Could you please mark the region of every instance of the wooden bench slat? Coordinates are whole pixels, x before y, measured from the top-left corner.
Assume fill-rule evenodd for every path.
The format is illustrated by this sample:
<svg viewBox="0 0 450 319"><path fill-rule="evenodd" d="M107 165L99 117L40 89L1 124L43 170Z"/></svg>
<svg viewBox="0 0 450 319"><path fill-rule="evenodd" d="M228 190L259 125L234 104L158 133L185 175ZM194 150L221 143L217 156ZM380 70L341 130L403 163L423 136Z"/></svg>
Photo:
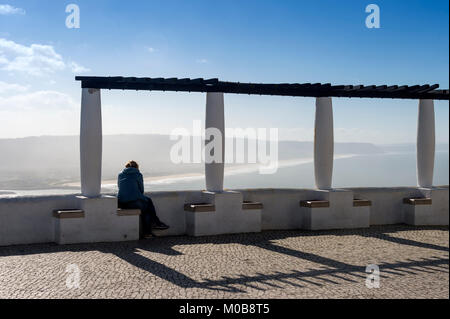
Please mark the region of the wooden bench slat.
<svg viewBox="0 0 450 319"><path fill-rule="evenodd" d="M305 201L300 201L300 205L301 207L314 208L325 208L330 207L330 202L325 200L303 200Z"/></svg>
<svg viewBox="0 0 450 319"><path fill-rule="evenodd" d="M84 218L85 216L85 214L83 210L73 209L63 209L61 210L54 210L53 213L53 217L60 219L73 218Z"/></svg>
<svg viewBox="0 0 450 319"><path fill-rule="evenodd" d="M242 205L242 209L244 210L259 209L263 209L263 204L260 202L258 202L244 201Z"/></svg>
<svg viewBox="0 0 450 319"><path fill-rule="evenodd" d="M413 205L432 205L432 199L430 198L404 198L403 202L404 204Z"/></svg>
<svg viewBox="0 0 450 319"><path fill-rule="evenodd" d="M356 207L365 207L372 206L372 202L370 200L358 199L354 199L353 202L353 206Z"/></svg>
<svg viewBox="0 0 450 319"><path fill-rule="evenodd" d="M211 212L215 211L215 205L211 204L203 203L188 203L184 205L184 209L185 211L196 212Z"/></svg>

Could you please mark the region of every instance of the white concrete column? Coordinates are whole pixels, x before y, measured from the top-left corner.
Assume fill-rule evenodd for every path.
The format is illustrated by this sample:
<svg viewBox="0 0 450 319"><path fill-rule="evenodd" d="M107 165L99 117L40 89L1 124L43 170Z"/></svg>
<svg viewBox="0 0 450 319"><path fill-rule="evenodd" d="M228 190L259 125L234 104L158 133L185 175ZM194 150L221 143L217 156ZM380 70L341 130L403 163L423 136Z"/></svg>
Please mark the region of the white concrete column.
<svg viewBox="0 0 450 319"><path fill-rule="evenodd" d="M428 188L432 187L433 183L433 178L435 155L435 119L434 104L433 100L420 100L418 110L418 119L417 142L417 179L419 187Z"/></svg>
<svg viewBox="0 0 450 319"><path fill-rule="evenodd" d="M333 160L334 150L334 139L333 118L332 99L329 97L320 97L316 99L315 128L314 151L314 163L316 187L319 189L331 189L332 183Z"/></svg>
<svg viewBox="0 0 450 319"><path fill-rule="evenodd" d="M221 160L209 163L206 159L211 154L207 154L212 150L205 146L205 168L206 188L208 191L219 192L223 191L224 170L225 134L224 111L224 93L208 92L206 96L206 119L205 123L206 135L206 145L216 137L220 139L221 142L213 143L218 146L221 144L221 154L217 154ZM220 133L220 136L215 136L214 138L208 135L208 128L213 128L212 132ZM216 149L213 151L220 151L220 149Z"/></svg>
<svg viewBox="0 0 450 319"><path fill-rule="evenodd" d="M95 197L100 196L101 190L101 176L102 154L102 129L101 106L101 95L99 89L82 88L81 114L80 137L80 161L81 183L81 192L83 196L90 197Z"/></svg>

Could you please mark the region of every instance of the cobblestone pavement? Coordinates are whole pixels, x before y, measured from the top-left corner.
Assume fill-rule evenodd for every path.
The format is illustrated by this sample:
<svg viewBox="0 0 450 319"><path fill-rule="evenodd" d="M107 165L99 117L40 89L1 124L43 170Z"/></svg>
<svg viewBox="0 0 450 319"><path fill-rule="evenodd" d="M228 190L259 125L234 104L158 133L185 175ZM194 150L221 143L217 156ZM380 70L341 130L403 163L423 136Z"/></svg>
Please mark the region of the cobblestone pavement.
<svg viewBox="0 0 450 319"><path fill-rule="evenodd" d="M362 230L323 231L271 231L254 234L225 235L196 238L190 237L162 237L136 242L85 244L62 246L47 244L0 247L0 298L449 298L449 238L448 227L381 226ZM366 288L366 266L370 264L377 264L380 269L380 288ZM76 278L73 268L66 268L74 263L80 270L80 288L67 288L66 281L73 283Z"/></svg>

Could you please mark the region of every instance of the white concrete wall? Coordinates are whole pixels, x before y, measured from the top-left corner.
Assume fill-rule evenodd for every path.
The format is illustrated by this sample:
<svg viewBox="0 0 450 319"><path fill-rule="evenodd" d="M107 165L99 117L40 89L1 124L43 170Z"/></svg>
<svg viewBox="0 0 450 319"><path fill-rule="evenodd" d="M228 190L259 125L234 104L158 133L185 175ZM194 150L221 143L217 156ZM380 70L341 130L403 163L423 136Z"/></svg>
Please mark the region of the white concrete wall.
<svg viewBox="0 0 450 319"><path fill-rule="evenodd" d="M0 246L8 245L53 242L54 238L54 230L52 213L54 209L63 209L78 208L79 203L75 195L66 195L62 196L47 196L7 198L0 199ZM302 223L302 217L299 204L300 200L310 200L315 199L316 190L310 189L243 189L238 191L242 192L244 200L262 202L264 206L262 210L261 225L263 230L290 229L297 229ZM398 188L351 188L356 198L372 200L370 219L370 225L396 224L404 222L403 212L404 210L403 197L418 197L422 196L419 189L412 187L400 187ZM158 192L146 193L153 199L159 218L172 227L161 235L186 235L186 215L184 211L184 203L203 203L201 191L174 191L172 192ZM448 215L448 202L442 204L446 205Z"/></svg>
<svg viewBox="0 0 450 319"><path fill-rule="evenodd" d="M395 188L352 188L355 198L362 199L367 199L372 201L370 220L370 225L377 225L396 224L404 222L403 213L404 204L403 203L403 198L422 197L421 193L417 188L411 187L397 187Z"/></svg>
<svg viewBox="0 0 450 319"><path fill-rule="evenodd" d="M8 199L0 199L0 245L7 245L52 242L54 238L53 210L58 209L67 209L76 208L77 202L75 195L66 195L62 196L21 197Z"/></svg>
<svg viewBox="0 0 450 319"><path fill-rule="evenodd" d="M312 199L314 190L300 189L247 189L243 190L238 190L243 193L244 200L259 202L263 203L262 216L262 230L296 229L298 225L302 223L302 217L300 213L300 207L299 202L302 200Z"/></svg>

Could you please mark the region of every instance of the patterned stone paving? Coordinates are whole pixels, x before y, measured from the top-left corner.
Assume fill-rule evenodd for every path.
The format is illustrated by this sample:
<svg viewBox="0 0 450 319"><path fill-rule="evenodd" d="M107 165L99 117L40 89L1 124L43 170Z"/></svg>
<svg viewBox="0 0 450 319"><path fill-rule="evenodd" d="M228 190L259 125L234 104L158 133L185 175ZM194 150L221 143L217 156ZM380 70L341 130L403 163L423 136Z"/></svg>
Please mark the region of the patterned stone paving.
<svg viewBox="0 0 450 319"><path fill-rule="evenodd" d="M449 298L449 238L448 227L379 226L361 230L319 231L269 231L256 234L246 234L215 236L197 238L189 237L159 237L136 242L86 244L62 246L46 244L0 247L0 298ZM380 288L366 288L366 267L371 263L380 267ZM77 267L79 271L79 287L74 286Z"/></svg>

